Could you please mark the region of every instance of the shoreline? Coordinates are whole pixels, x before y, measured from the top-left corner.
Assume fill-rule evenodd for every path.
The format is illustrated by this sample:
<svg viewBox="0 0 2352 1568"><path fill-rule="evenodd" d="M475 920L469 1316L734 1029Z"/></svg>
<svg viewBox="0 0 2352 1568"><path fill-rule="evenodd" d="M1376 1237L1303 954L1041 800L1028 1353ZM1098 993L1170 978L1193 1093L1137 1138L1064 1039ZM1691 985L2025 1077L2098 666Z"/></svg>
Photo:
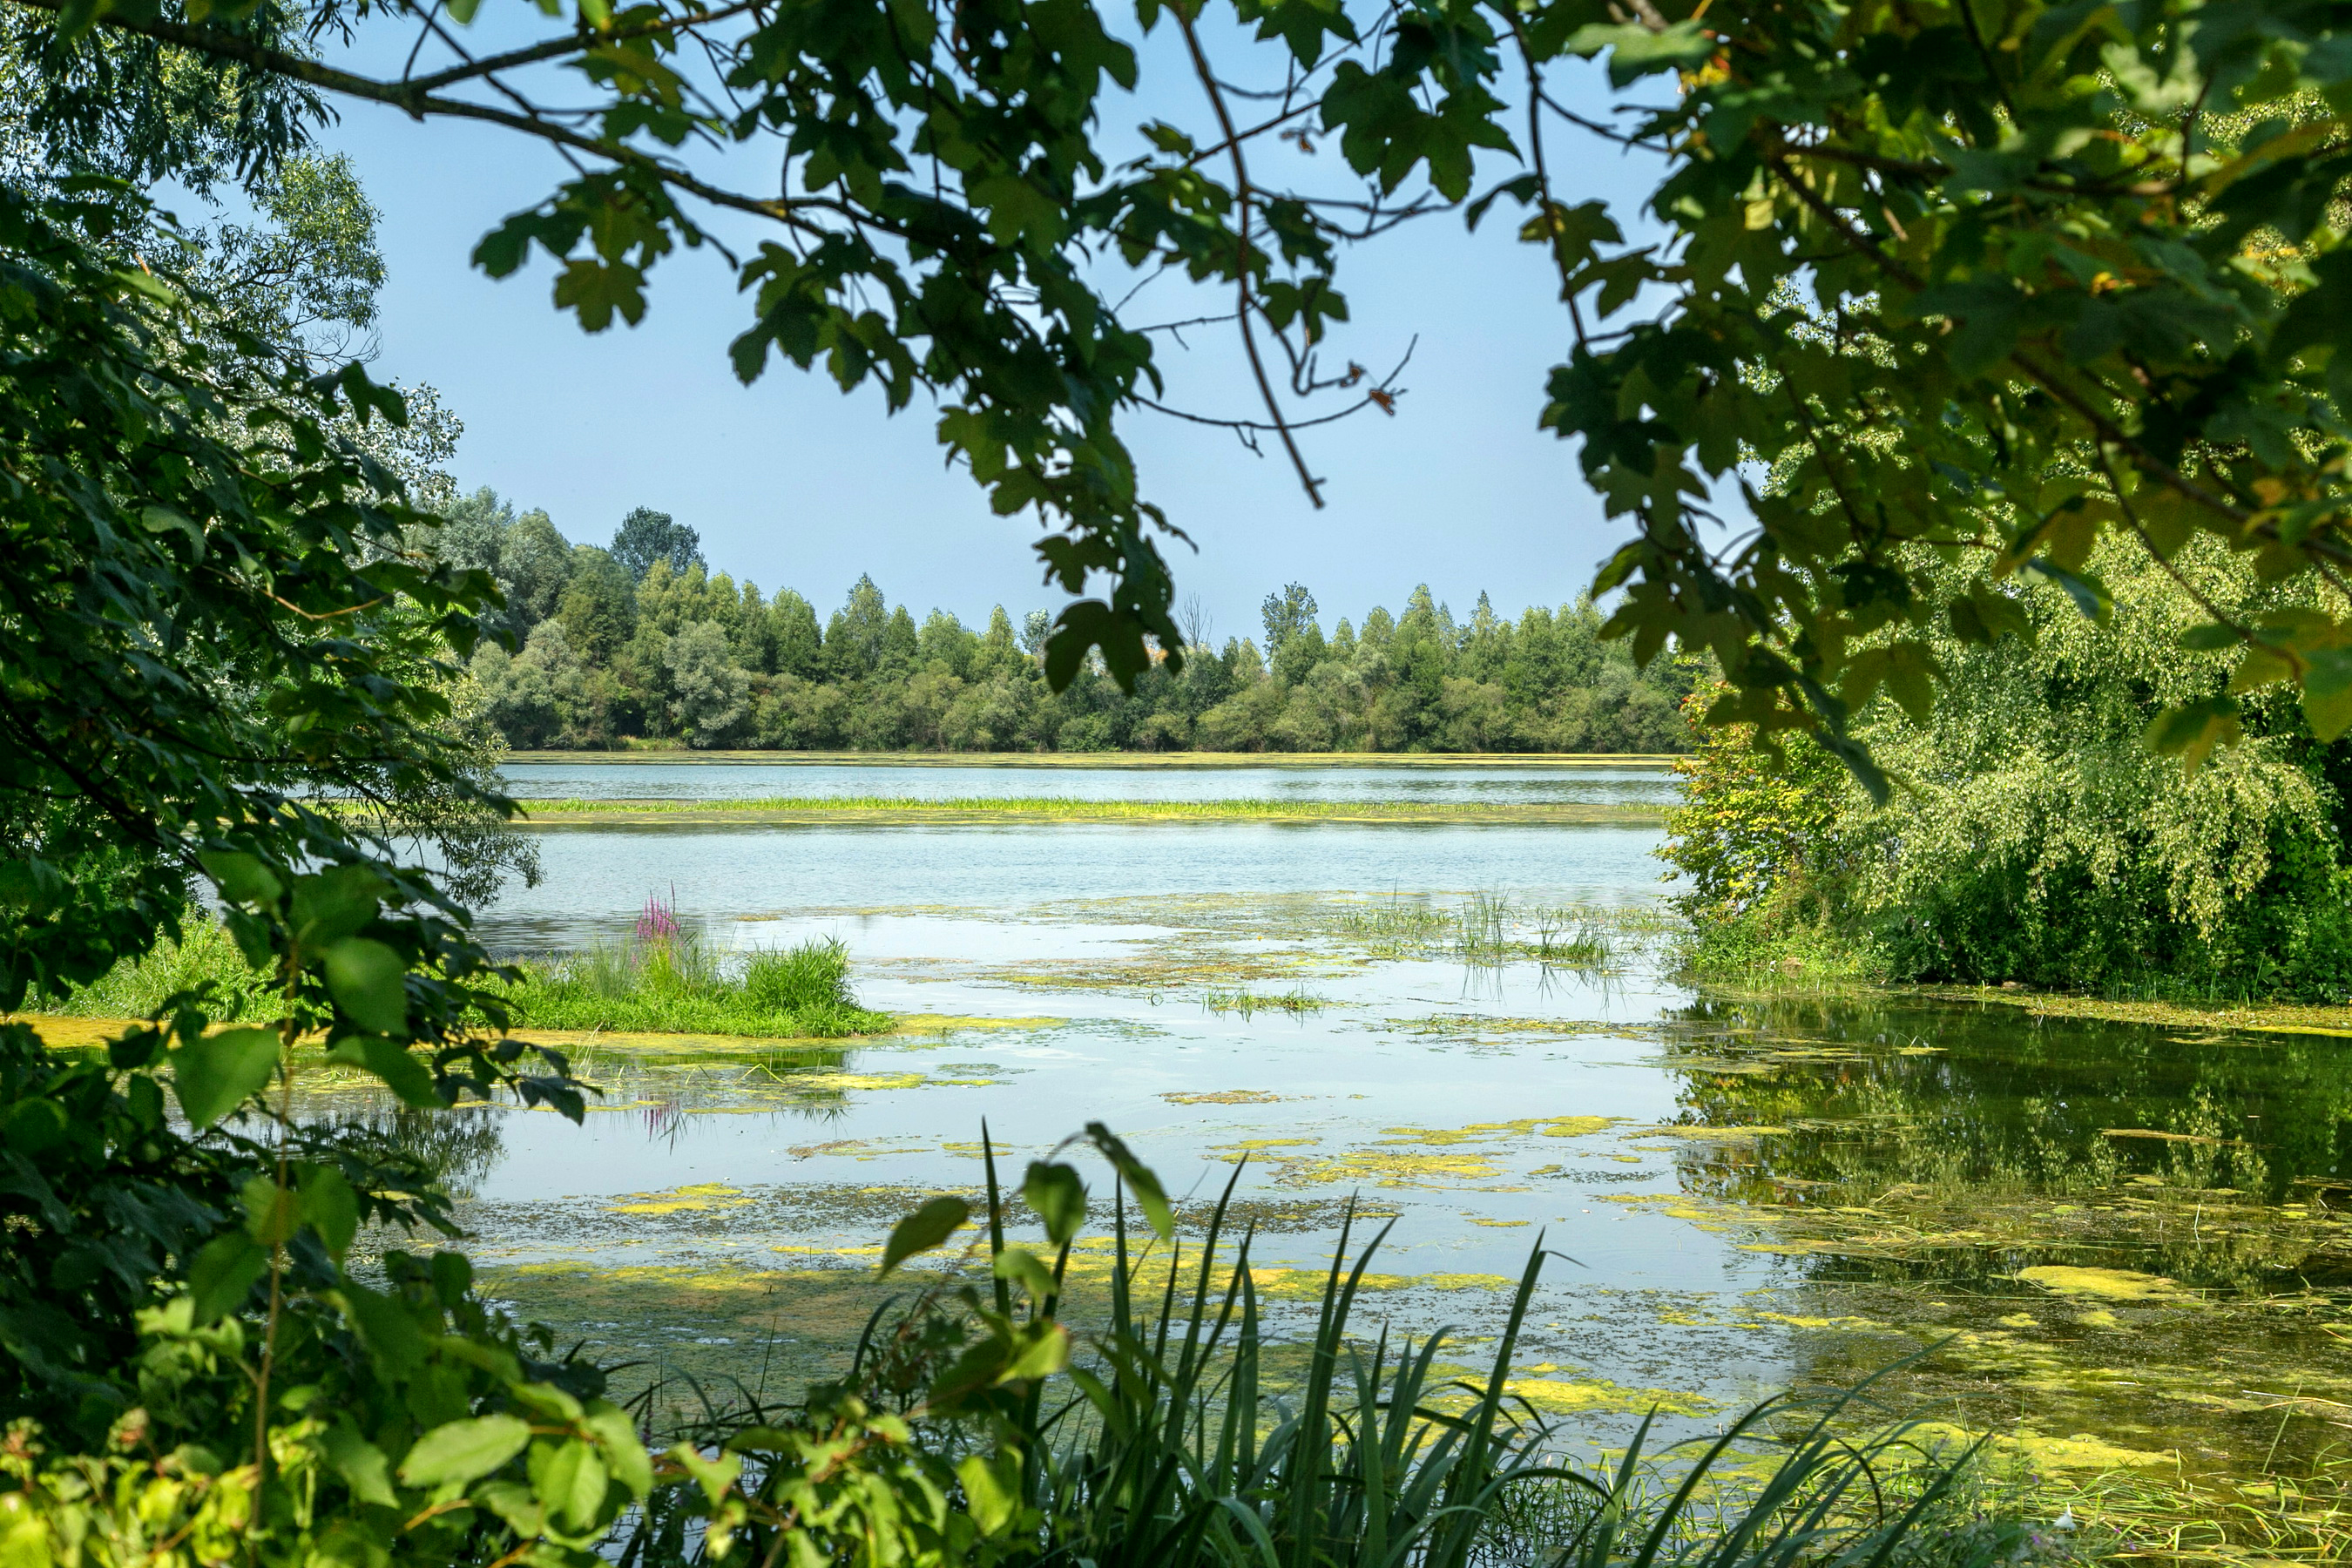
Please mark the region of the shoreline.
<svg viewBox="0 0 2352 1568"><path fill-rule="evenodd" d="M1182 752L909 752L724 750L698 751L683 749L616 751L512 750L504 761L529 765L583 763L597 765L720 765L759 763L790 766L958 767L1061 769L1400 768L1542 769L1581 770L1619 768L1664 773L1681 754L1590 753Z"/></svg>
<svg viewBox="0 0 2352 1568"><path fill-rule="evenodd" d="M946 799L845 796L740 800L523 798L516 826L535 829L628 826L960 826L1064 823L1274 823L1425 826L1662 826L1668 807L1645 804L1554 803L1507 805L1255 800L1136 802L1027 797Z"/></svg>

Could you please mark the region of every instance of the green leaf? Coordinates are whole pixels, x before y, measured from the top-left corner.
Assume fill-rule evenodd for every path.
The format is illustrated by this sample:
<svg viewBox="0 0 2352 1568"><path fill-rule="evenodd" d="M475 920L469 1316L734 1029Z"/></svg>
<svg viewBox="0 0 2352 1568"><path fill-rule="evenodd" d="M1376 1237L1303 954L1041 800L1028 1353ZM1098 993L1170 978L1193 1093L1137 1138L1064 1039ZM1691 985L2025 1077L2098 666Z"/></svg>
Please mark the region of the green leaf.
<svg viewBox="0 0 2352 1568"><path fill-rule="evenodd" d="M280 1045L277 1034L266 1028L244 1027L211 1035L166 1057L173 1073L173 1090L193 1128L209 1128L268 1085L278 1066Z"/></svg>
<svg viewBox="0 0 2352 1568"><path fill-rule="evenodd" d="M507 1415L493 1415L446 1423L424 1435L400 1464L400 1479L407 1485L423 1488L467 1485L500 1468L520 1453L530 1439L530 1428L521 1418Z"/></svg>
<svg viewBox="0 0 2352 1568"><path fill-rule="evenodd" d="M594 1436L604 1449L607 1468L640 1501L650 1492L653 1482L651 1463L635 1426L626 1410L602 1399L590 1401L579 1423Z"/></svg>
<svg viewBox="0 0 2352 1568"><path fill-rule="evenodd" d="M877 1273L886 1277L908 1258L940 1247L970 1218L970 1205L961 1198L946 1196L931 1199L897 1222L887 1240Z"/></svg>
<svg viewBox="0 0 2352 1568"><path fill-rule="evenodd" d="M1120 1139L1099 1121L1087 1123L1086 1136L1120 1174L1143 1208L1149 1221L1161 1240L1171 1240L1176 1233L1172 1208L1156 1174L1138 1160Z"/></svg>
<svg viewBox="0 0 2352 1568"><path fill-rule="evenodd" d="M36 1156L62 1141L69 1124L65 1110L50 1099L22 1100L0 1115L0 1142L20 1156Z"/></svg>
<svg viewBox="0 0 2352 1568"><path fill-rule="evenodd" d="M341 1172L331 1166L312 1164L304 1166L297 1182L302 1219L318 1232L331 1256L341 1259L354 1239L360 1216L357 1194Z"/></svg>
<svg viewBox="0 0 2352 1568"><path fill-rule="evenodd" d="M301 1208L298 1193L279 1186L272 1175L264 1172L250 1178L240 1188L240 1198L247 1215L246 1227L249 1237L263 1247L279 1247L291 1239L299 1223Z"/></svg>
<svg viewBox="0 0 2352 1568"><path fill-rule="evenodd" d="M402 1043L377 1036L350 1036L335 1042L327 1052L329 1060L362 1068L381 1079L404 1104L420 1109L440 1108L444 1103L436 1088L433 1073L424 1061Z"/></svg>
<svg viewBox="0 0 2352 1568"><path fill-rule="evenodd" d="M535 1453L531 1481L542 1506L559 1524L575 1535L593 1529L598 1522L610 1479L604 1463L593 1443L576 1439L551 1446L542 1461Z"/></svg>
<svg viewBox="0 0 2352 1568"><path fill-rule="evenodd" d="M252 1288L268 1270L268 1252L240 1229L217 1237L198 1252L189 1268L189 1290L193 1318L197 1327L211 1323L242 1305Z"/></svg>
<svg viewBox="0 0 2352 1568"><path fill-rule="evenodd" d="M1087 1200L1085 1184L1075 1168L1061 1163L1032 1162L1027 1168L1023 1189L1024 1199L1044 1223L1048 1237L1057 1247L1074 1239L1086 1219Z"/></svg>
<svg viewBox="0 0 2352 1568"><path fill-rule="evenodd" d="M363 1436L348 1413L341 1413L321 1436L321 1447L330 1465L343 1480L354 1498L365 1504L397 1508L399 1500L392 1486L389 1461L382 1450Z"/></svg>
<svg viewBox="0 0 2352 1568"><path fill-rule="evenodd" d="M381 1371L389 1377L407 1376L424 1364L429 1348L424 1334L404 1303L366 1287L347 1280L338 1293L345 1312Z"/></svg>
<svg viewBox="0 0 2352 1568"><path fill-rule="evenodd" d="M1644 75L1664 70L1693 69L1706 63L1717 47L1697 19L1684 19L1655 32L1635 22L1619 25L1590 24L1579 28L1566 42L1567 52L1589 58L1607 48L1610 52L1609 74L1612 85L1621 88Z"/></svg>
<svg viewBox="0 0 2352 1568"><path fill-rule="evenodd" d="M275 902L284 889L280 881L257 856L239 852L214 851L198 854L198 861L223 898L230 902L265 904Z"/></svg>
<svg viewBox="0 0 2352 1568"><path fill-rule="evenodd" d="M1007 1246L994 1257L992 1266L994 1277L1019 1283L1033 1301L1041 1305L1058 1294L1051 1272L1034 1254L1024 1247Z"/></svg>
<svg viewBox="0 0 2352 1568"><path fill-rule="evenodd" d="M2218 747L2233 743L2243 735L2240 705L2232 697L2221 696L2164 710L2144 729L2144 741L2158 753L2181 755L2185 773L2192 776Z"/></svg>
<svg viewBox="0 0 2352 1568"><path fill-rule="evenodd" d="M324 953L324 968L328 989L341 1010L362 1027L381 1035L397 1035L406 1028L405 963L394 950L380 942L356 937L337 942Z"/></svg>
<svg viewBox="0 0 2352 1568"><path fill-rule="evenodd" d="M988 1456L970 1454L957 1465L957 1476L963 1491L967 1511L982 1536L994 1536L1008 1529L1019 1511L1021 1456L1016 1449Z"/></svg>
<svg viewBox="0 0 2352 1568"><path fill-rule="evenodd" d="M2352 728L2352 649L2323 647L2306 653L2309 668L2303 683L2302 703L2306 720L2317 739L2331 742Z"/></svg>
<svg viewBox="0 0 2352 1568"><path fill-rule="evenodd" d="M2103 626L2111 619L2113 607L2112 596L2102 582L2093 574L2071 571L2045 558L2037 558L2024 563L2020 569L2021 574L2043 580L2060 587L2074 602L2083 616Z"/></svg>
<svg viewBox="0 0 2352 1568"><path fill-rule="evenodd" d="M708 1502L716 1505L740 1475L742 1461L736 1453L723 1452L715 1458L707 1458L690 1443L679 1442L667 1450L667 1458L685 1470L702 1490Z"/></svg>
<svg viewBox="0 0 2352 1568"><path fill-rule="evenodd" d="M289 914L298 940L307 948L324 948L353 935L377 915L384 885L382 876L365 865L346 865L296 879Z"/></svg>

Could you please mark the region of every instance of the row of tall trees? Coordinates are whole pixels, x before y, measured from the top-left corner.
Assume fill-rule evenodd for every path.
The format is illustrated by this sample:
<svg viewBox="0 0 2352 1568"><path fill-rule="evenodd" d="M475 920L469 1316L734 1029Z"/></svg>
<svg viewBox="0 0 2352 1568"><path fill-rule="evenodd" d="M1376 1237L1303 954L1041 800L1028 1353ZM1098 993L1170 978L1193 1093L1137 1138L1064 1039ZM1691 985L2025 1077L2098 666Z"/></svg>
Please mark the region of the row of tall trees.
<svg viewBox="0 0 2352 1568"><path fill-rule="evenodd" d="M1638 668L1622 644L1601 639L1601 618L1588 601L1504 618L1485 597L1462 622L1419 586L1396 616L1381 606L1325 632L1312 594L1295 583L1265 601L1262 638L1229 637L1216 647L1196 616L1181 671L1156 660L1129 691L1097 666L1055 693L1041 662L1051 616L1033 610L1019 624L1000 605L978 630L938 608L920 619L863 577L827 618L791 588L772 595L707 566L696 531L649 508L631 512L608 549L568 542L543 510L522 511L484 489L453 506L441 547L452 564L489 570L501 584L518 650L485 643L471 663L493 721L517 747L614 747L630 739L677 741L691 746L787 749L1670 752L1688 744L1676 708L1703 673L1701 661L1669 656Z"/></svg>

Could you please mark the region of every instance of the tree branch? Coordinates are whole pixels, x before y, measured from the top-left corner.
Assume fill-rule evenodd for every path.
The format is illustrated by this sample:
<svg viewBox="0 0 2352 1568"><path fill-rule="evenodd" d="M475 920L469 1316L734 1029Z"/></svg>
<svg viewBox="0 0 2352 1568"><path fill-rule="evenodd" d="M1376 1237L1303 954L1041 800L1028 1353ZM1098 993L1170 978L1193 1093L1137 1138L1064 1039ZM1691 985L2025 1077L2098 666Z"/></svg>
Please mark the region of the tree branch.
<svg viewBox="0 0 2352 1568"><path fill-rule="evenodd" d="M1202 82L1223 134L1234 168L1239 213L1236 280L1241 332L1247 357L1274 426L1315 509L1325 507L1318 481L1312 476L1279 405L1258 349L1251 321L1250 247L1249 237L1252 194L1241 142L1220 88L1199 42L1192 16L1181 1L1173 9L1182 31L1197 73Z"/></svg>

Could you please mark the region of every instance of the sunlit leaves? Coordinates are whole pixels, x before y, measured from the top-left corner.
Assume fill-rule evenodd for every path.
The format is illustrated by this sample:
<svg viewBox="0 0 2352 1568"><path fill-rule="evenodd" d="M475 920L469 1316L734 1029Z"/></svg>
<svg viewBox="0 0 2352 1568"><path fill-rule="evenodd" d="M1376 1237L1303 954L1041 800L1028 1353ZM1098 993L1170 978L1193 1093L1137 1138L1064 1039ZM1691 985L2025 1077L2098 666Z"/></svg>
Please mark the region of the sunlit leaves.
<svg viewBox="0 0 2352 1568"><path fill-rule="evenodd" d="M400 1478L407 1485L429 1488L467 1484L496 1470L521 1453L530 1438L530 1424L515 1415L493 1415L446 1423L420 1437L400 1464Z"/></svg>
<svg viewBox="0 0 2352 1568"><path fill-rule="evenodd" d="M1770 7L1684 6L1600 19L1571 5L1544 7L1527 33L1539 49L1605 50L1618 84L1672 66L1683 92L1645 128L1669 165L1651 205L1676 231L1680 261L1644 279L1663 313L1616 340L1581 343L1554 375L1545 425L1580 440L1587 478L1641 532L1602 575L1628 592L1612 629L1646 647L1669 636L1713 647L1759 731L1801 728L1866 771L1844 727L1864 700L1888 694L1922 718L1942 677L1896 672L1895 645L1856 636L1857 574L1895 573L1925 588L1935 552L1961 549L1990 571L1948 585L1930 610L1964 643L1989 645L2029 628L1999 578L2048 585L2102 624L2113 601L2088 560L2114 537L2171 562L2200 533L2251 556L2263 579L2343 594L2330 562L2347 552L2345 391L2332 356L2311 355L2338 283L2317 190L2338 188L2347 69L2334 13L2294 5L2090 15L2012 0L1969 15L1979 32L1897 11L1803 19ZM2341 729L2332 658L2237 626L2244 682L2298 681L2315 733ZM1723 552L1686 524L1748 463L1770 478L1744 499L1761 531L1753 547ZM2187 756L2237 739L2218 706L2179 710L2149 738ZM1604 261L1564 255L1563 286L1605 309ZM1511 191L1537 210L1523 237L1555 244L1540 192ZM2263 113L2228 122L2198 114L2222 100ZM2256 232L2292 236L2299 253L2253 242Z"/></svg>

